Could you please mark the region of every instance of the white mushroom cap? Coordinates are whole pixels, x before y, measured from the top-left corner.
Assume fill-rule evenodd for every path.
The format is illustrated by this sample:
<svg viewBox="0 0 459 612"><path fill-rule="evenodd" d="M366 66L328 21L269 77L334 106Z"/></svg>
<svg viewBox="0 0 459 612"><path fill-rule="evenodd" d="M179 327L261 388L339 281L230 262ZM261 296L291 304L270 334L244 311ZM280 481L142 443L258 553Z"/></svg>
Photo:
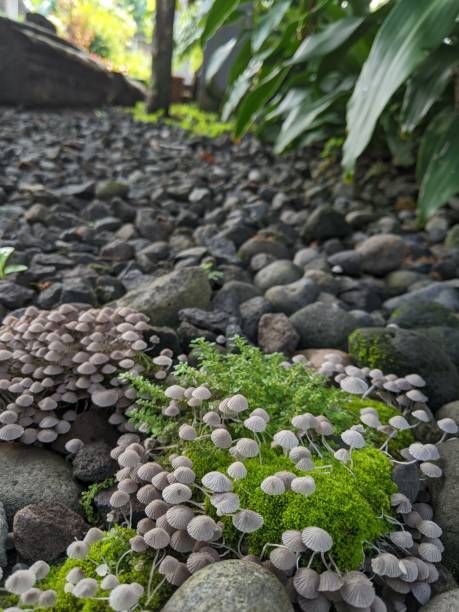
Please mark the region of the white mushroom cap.
<svg viewBox="0 0 459 612"><path fill-rule="evenodd" d="M301 537L304 544L307 548L316 552L328 552L333 546L333 540L329 533L322 528L313 526L303 529Z"/></svg>
<svg viewBox="0 0 459 612"><path fill-rule="evenodd" d="M262 526L264 522L263 517L255 511L245 509L240 511L232 517L232 522L235 528L244 533L251 533L258 530Z"/></svg>
<svg viewBox="0 0 459 612"><path fill-rule="evenodd" d="M68 546L66 550L67 556L72 559L84 559L88 553L89 549L88 545L82 541L75 541Z"/></svg>
<svg viewBox="0 0 459 612"><path fill-rule="evenodd" d="M315 491L316 487L314 479L310 476L305 476L303 477L297 477L292 480L290 484L290 489L294 492L307 497Z"/></svg>
<svg viewBox="0 0 459 612"><path fill-rule="evenodd" d="M232 483L230 479L220 472L216 471L206 473L201 480L202 484L208 489L216 493L221 493L229 491L232 489Z"/></svg>
<svg viewBox="0 0 459 612"><path fill-rule="evenodd" d="M437 421L437 426L444 432L448 434L456 434L458 431L458 427L454 420L451 418L443 418Z"/></svg>
<svg viewBox="0 0 459 612"><path fill-rule="evenodd" d="M360 572L353 571L346 573L343 577L344 584L340 591L340 593L344 601L352 606L363 608L371 606L375 598L375 593L374 588L370 580L365 575Z"/></svg>
<svg viewBox="0 0 459 612"><path fill-rule="evenodd" d="M244 479L247 475L247 470L242 462L236 461L231 464L227 469L227 472L230 477L235 480L240 480Z"/></svg>
<svg viewBox="0 0 459 612"><path fill-rule="evenodd" d="M115 587L110 593L109 600L109 604L112 609L119 612L124 612L132 608L137 605L145 589L139 583L133 583L131 584L122 584Z"/></svg>
<svg viewBox="0 0 459 612"><path fill-rule="evenodd" d="M319 590L318 592L320 578L318 573L313 569L303 567L297 570L293 578L293 586L298 594L308 599L313 599L319 596Z"/></svg>
<svg viewBox="0 0 459 612"><path fill-rule="evenodd" d="M179 504L188 501L192 496L192 492L190 488L186 485L179 483L173 483L163 489L162 492L163 499L170 504Z"/></svg>
<svg viewBox="0 0 459 612"><path fill-rule="evenodd" d="M189 535L196 540L201 541L210 541L214 539L216 527L215 521L211 517L204 515L196 516L187 524L186 529Z"/></svg>
<svg viewBox="0 0 459 612"><path fill-rule="evenodd" d="M280 495L285 492L285 486L283 480L276 476L269 476L262 481L260 485L261 490L265 493L273 496Z"/></svg>
<svg viewBox="0 0 459 612"><path fill-rule="evenodd" d="M350 447L359 449L365 447L365 441L362 435L357 431L352 429L344 430L341 435L341 439Z"/></svg>
<svg viewBox="0 0 459 612"><path fill-rule="evenodd" d="M282 430L273 435L273 439L275 443L283 448L283 449L290 450L297 446L298 446L298 439L296 435L292 431L288 430Z"/></svg>
<svg viewBox="0 0 459 612"><path fill-rule="evenodd" d="M300 553L305 551L306 549L301 537L301 531L297 530L287 530L282 533L282 541L285 546L294 553Z"/></svg>
<svg viewBox="0 0 459 612"><path fill-rule="evenodd" d="M47 590L42 592L40 595L38 602L38 606L42 608L52 608L55 606L57 599L57 592L51 589Z"/></svg>
<svg viewBox="0 0 459 612"><path fill-rule="evenodd" d="M144 540L148 546L156 550L165 548L169 545L170 541L170 537L168 533L163 529L159 527L155 527L149 531L144 534Z"/></svg>
<svg viewBox="0 0 459 612"><path fill-rule="evenodd" d="M46 562L42 560L39 560L35 562L28 568L35 574L37 580L43 580L48 574L50 570L50 566Z"/></svg>
<svg viewBox="0 0 459 612"><path fill-rule="evenodd" d="M290 571L296 566L297 556L286 547L275 547L270 554L270 560L275 567L283 571Z"/></svg>
<svg viewBox="0 0 459 612"><path fill-rule="evenodd" d="M115 588L119 583L118 579L115 575L111 574L109 574L103 578L101 582L101 588L104 590L111 590Z"/></svg>
<svg viewBox="0 0 459 612"><path fill-rule="evenodd" d="M72 591L72 595L78 598L90 598L94 597L97 593L99 587L98 583L95 579L89 578L82 578L74 587Z"/></svg>
<svg viewBox="0 0 459 612"><path fill-rule="evenodd" d="M5 584L5 589L11 593L18 595L20 595L24 593L33 587L36 581L36 576L34 572L29 569L25 570L18 570L12 574L6 579Z"/></svg>
<svg viewBox="0 0 459 612"><path fill-rule="evenodd" d="M232 443L232 439L231 435L229 431L223 428L217 428L212 431L211 436L211 440L216 447L221 449L225 449L230 447Z"/></svg>
<svg viewBox="0 0 459 612"><path fill-rule="evenodd" d="M256 441L249 438L240 438L237 442L235 448L239 455L245 458L251 458L256 457L259 453L259 447Z"/></svg>
<svg viewBox="0 0 459 612"><path fill-rule="evenodd" d="M248 409L248 401L242 394L237 394L230 398L229 398L227 403L229 410L237 414L244 411Z"/></svg>

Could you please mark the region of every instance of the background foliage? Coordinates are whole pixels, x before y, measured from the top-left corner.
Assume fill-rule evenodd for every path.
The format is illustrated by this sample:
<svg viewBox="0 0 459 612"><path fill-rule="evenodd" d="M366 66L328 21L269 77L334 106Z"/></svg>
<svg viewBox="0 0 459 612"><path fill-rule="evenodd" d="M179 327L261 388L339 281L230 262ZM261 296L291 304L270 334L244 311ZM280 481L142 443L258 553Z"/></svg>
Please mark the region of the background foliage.
<svg viewBox="0 0 459 612"><path fill-rule="evenodd" d="M454 79L459 64L458 35L459 0L345 0L256 0L253 4L252 24L241 33L243 44L230 75L228 92L223 109L223 119L236 115L235 132L237 137L254 127L263 135L273 141L278 152L339 136L344 137L343 166L348 175L352 175L357 159L370 142L385 143L397 163L410 164L413 160L412 152L418 147L417 176L420 184L419 213L422 222L459 190L459 174L455 160L459 145L459 118L454 106ZM199 18L195 30L203 45L221 27L241 18L244 0L213 0L207 13ZM228 41L215 52L208 73L214 74L232 50L236 41Z"/></svg>

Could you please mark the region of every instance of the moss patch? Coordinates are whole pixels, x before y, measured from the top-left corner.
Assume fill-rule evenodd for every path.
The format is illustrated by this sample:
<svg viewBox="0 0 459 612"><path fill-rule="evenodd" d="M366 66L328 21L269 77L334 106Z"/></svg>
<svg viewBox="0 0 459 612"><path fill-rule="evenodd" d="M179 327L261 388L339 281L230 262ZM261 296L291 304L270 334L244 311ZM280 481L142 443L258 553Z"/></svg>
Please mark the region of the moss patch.
<svg viewBox="0 0 459 612"><path fill-rule="evenodd" d="M205 112L191 104L172 104L169 118L165 118L161 110L152 114L146 112L144 103L140 102L132 109L127 109L127 111L132 113L135 120L152 123L164 122L164 124L179 127L197 136L206 136L210 138L216 138L224 134L230 133L233 128L232 123L225 122L221 122L217 114Z"/></svg>
<svg viewBox="0 0 459 612"><path fill-rule="evenodd" d="M129 539L136 534L135 530L119 527L115 527L107 533L103 539L91 546L88 556L82 560L67 559L62 565L52 567L47 577L36 585L42 589L54 589L57 593L57 603L52 609L56 612L71 612L75 611L88 612L103 612L111 610L106 602L96 599L92 600L78 599L65 592L66 576L71 569L79 566L87 577L98 579L95 569L99 565L105 563L109 566L111 572L115 573L118 561L125 552L130 549ZM137 582L147 587L153 554L146 553L141 555L127 555L120 564L118 575L120 583ZM164 604L172 593L172 587L164 583L148 605L148 610L159 610ZM153 588L162 580L162 576L156 573L153 578ZM17 598L8 598L8 605L17 605ZM108 597L109 592L99 591L97 597ZM146 598L145 594L140 603L144 605ZM0 599L0 606L4 604Z"/></svg>
<svg viewBox="0 0 459 612"><path fill-rule="evenodd" d="M268 446L264 446L262 452L262 465L257 458L244 461L248 471L247 478L234 482L234 491L240 496L241 507L259 512L264 518L264 526L254 533L244 537L249 553L260 554L265 543L281 543L282 532L288 529L302 529L308 526L318 526L328 531L333 536L334 544L331 555L341 569L349 570L358 568L362 561L365 542L373 542L389 530L389 525L378 517L382 513L391 514L390 497L397 489L391 478L392 466L387 457L376 449L368 448L353 452L353 475L337 461L329 457L315 461L315 465L332 465L328 474L321 471L302 472L296 469L290 460ZM260 483L276 471L291 471L299 476L310 475L315 479L316 490L309 498L290 492L277 496L269 496L260 489ZM214 449L207 442L188 446L187 454L193 461L193 467L199 478L212 469L225 472L232 459L227 453ZM225 530L224 534L225 540L231 547L236 548L241 534L234 528L230 517L224 517ZM209 513L215 512L209 503L207 509Z"/></svg>

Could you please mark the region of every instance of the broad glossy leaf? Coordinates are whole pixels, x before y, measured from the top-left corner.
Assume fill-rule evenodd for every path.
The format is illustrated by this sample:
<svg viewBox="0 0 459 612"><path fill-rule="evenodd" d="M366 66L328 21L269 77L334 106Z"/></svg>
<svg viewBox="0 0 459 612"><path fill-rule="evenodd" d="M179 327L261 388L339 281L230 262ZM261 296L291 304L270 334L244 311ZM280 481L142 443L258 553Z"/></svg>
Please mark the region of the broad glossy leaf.
<svg viewBox="0 0 459 612"><path fill-rule="evenodd" d="M379 30L348 105L347 119L348 135L344 145L343 165L347 171L352 171L356 160L370 141L378 118L392 96L428 55L432 50L437 48L455 25L455 20L459 12L459 0L399 0L390 13Z"/></svg>
<svg viewBox="0 0 459 612"><path fill-rule="evenodd" d="M260 20L253 33L252 38L252 48L255 53L260 50L264 43L270 35L277 27L281 22L291 4L292 0L282 0L279 2L275 2L269 11L267 11Z"/></svg>
<svg viewBox="0 0 459 612"><path fill-rule="evenodd" d="M247 38L242 45L240 50L236 57L232 66L229 73L229 80L228 78L229 85L232 85L235 81L242 73L247 67L252 57L251 50L251 46L249 37L245 37Z"/></svg>
<svg viewBox="0 0 459 612"><path fill-rule="evenodd" d="M276 144L275 151L279 153L283 152L292 142L311 127L320 114L327 110L333 103L350 90L354 82L353 78L347 78L331 93L327 94L311 103L304 104L293 110L288 116L283 125Z"/></svg>
<svg viewBox="0 0 459 612"><path fill-rule="evenodd" d="M226 43L215 50L208 65L206 72L205 78L208 83L212 80L231 53L235 46L237 42L237 37L232 38Z"/></svg>
<svg viewBox="0 0 459 612"><path fill-rule="evenodd" d="M238 111L235 129L235 134L238 138L247 130L254 116L272 97L278 90L285 78L287 73L287 69L278 69L267 78L245 97Z"/></svg>
<svg viewBox="0 0 459 612"><path fill-rule="evenodd" d="M239 5L242 4L242 0L214 0L208 14L202 36L202 41L204 42L212 36L227 20Z"/></svg>
<svg viewBox="0 0 459 612"><path fill-rule="evenodd" d="M422 63L408 83L405 93L402 110L402 130L408 133L413 131L425 117L435 102L440 98L453 74L455 68L459 63L459 54L456 46L442 45Z"/></svg>
<svg viewBox="0 0 459 612"><path fill-rule="evenodd" d="M449 109L445 109L437 115L424 132L420 145L418 153L416 171L416 179L420 184L426 171L438 142L446 133L455 116L455 112Z"/></svg>
<svg viewBox="0 0 459 612"><path fill-rule="evenodd" d="M431 158L426 170L421 184L418 202L418 211L420 220L424 222L431 216L453 196L459 191L459 113L456 113L447 130L437 141Z"/></svg>
<svg viewBox="0 0 459 612"><path fill-rule="evenodd" d="M20 264L7 265L4 271L5 275L25 271L28 269L27 266Z"/></svg>
<svg viewBox="0 0 459 612"><path fill-rule="evenodd" d="M325 55L335 50L348 40L365 21L365 17L346 17L327 26L317 33L309 36L304 40L292 58L286 65L293 65L304 62L316 57Z"/></svg>

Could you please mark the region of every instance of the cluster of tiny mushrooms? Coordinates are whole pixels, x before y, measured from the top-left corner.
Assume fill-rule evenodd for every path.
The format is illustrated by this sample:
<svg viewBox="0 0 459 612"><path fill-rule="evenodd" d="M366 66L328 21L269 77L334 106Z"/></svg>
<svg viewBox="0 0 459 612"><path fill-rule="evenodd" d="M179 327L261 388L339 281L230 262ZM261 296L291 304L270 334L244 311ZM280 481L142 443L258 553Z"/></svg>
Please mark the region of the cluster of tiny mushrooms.
<svg viewBox="0 0 459 612"><path fill-rule="evenodd" d="M324 416L306 413L293 416L290 429L278 430L271 438L266 431L270 416L264 408L251 406L242 394L216 400L206 385L185 388L174 382L164 387L165 405L161 411L166 418L179 419L179 444L163 448L157 439L133 431L123 414L136 398L132 389L122 387L117 378L106 379L120 369L137 374L143 372L134 356L145 349L142 333L148 328L144 317L127 309L79 311L68 305L50 313L28 308L22 320L8 317L0 331L1 388L13 397L0 416L2 440L16 439L2 433L9 424L24 428L19 439L27 443L48 442L26 432L39 429L65 433L68 429L59 430L59 423L70 423L73 418L55 416L58 402L70 403L90 397L94 404L114 407L112 423L124 430L110 456L118 462L117 485L110 498L109 522L132 527L133 510L141 508L144 515L136 524L137 534L130 539L130 547L113 568L104 563L95 569L100 581L86 576L79 567L68 573L65 590L76 598L105 599L113 610L128 611L146 607L165 581L177 587L196 571L229 555L259 563L276 574L286 585L293 601L304 612L363 611L407 610L405 599L409 593L422 605L428 601L439 574L436 564L442 559L441 529L433 520L433 509L426 503L412 503L402 492L391 495L392 515L381 515L393 529L377 542L361 542L366 548L361 571L341 571L333 559L333 537L320 526L306 525L302 530L288 529L282 533L282 542L266 542L259 557L246 552L243 538L263 527L264 517L250 508L242 508L233 484L247 477L246 459L258 458L262 464L262 444L270 440L272 448L290 459L297 473L286 471L276 472L262 480L260 488L267 497L281 495L288 491L307 497L315 495L314 471L332 470L334 465L316 465L314 460L326 456L340 462L353 475L353 450L365 447L365 434L373 429L385 438L380 449L394 463L417 464L423 478L440 478L438 445L458 432L455 422L448 417L435 422L441 433L436 444L414 442L400 452L404 462L391 457L388 444L401 431L413 429L424 423L435 424L424 393L425 381L415 373L401 378L378 370L344 365L337 353L328 354L319 371L349 393L367 397L371 394L401 411L382 425L376 407L361 408L359 423L335 436L333 424ZM20 568L7 578L4 589L20 596L20 603L33 607L53 607L56 593L33 587L49 571L45 562L38 562L27 569ZM225 471L210 471L197 480L191 459L184 454L166 454L169 450L204 439L210 440L216 448L228 452L233 461ZM118 576L124 556L147 553L151 555L150 577L145 589L139 583L120 584ZM102 538L105 532L92 527L83 540L71 543L66 552L71 559L86 559L91 544ZM172 351L165 350L155 360L157 380L171 379ZM218 518L227 516L241 537L234 549L225 542L224 525ZM73 438L66 443L66 450L73 456L84 443ZM243 425L245 436L233 439L232 424ZM285 368L298 361L310 367L302 354L283 364ZM51 412L57 422L51 428L41 425ZM53 404L40 400L36 409L34 392ZM153 579L157 572L163 577L153 589ZM83 364L95 366L89 370L80 369ZM214 518L205 512L211 505Z"/></svg>

